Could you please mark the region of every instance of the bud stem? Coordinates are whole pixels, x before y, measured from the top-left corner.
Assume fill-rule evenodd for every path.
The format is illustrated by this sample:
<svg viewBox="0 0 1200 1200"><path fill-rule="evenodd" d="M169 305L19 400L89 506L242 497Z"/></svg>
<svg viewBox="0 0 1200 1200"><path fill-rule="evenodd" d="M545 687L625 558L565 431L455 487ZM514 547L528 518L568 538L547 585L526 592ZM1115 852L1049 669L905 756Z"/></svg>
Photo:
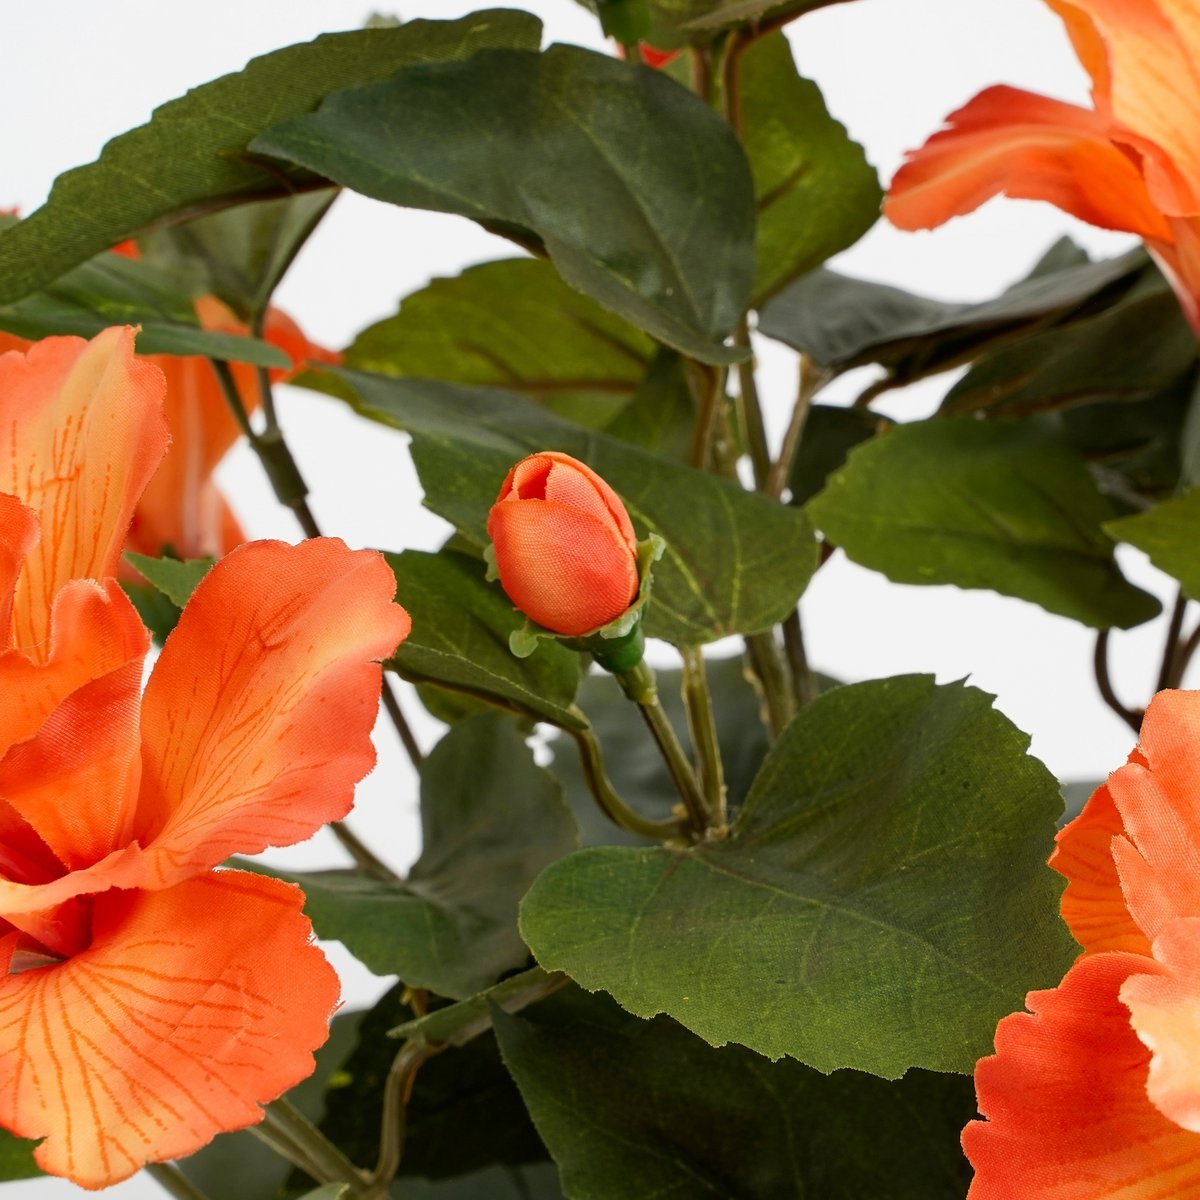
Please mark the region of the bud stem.
<svg viewBox="0 0 1200 1200"><path fill-rule="evenodd" d="M691 740L697 760L697 774L708 812L708 826L720 837L726 829L726 791L720 750L710 691L708 686L703 656L699 647L689 646L681 649L683 668L683 696Z"/></svg>
<svg viewBox="0 0 1200 1200"><path fill-rule="evenodd" d="M709 828L708 806L698 783L692 766L659 700L654 671L642 660L632 669L614 674L626 696L637 704L646 723L663 756L686 809L691 824L698 835L704 836Z"/></svg>

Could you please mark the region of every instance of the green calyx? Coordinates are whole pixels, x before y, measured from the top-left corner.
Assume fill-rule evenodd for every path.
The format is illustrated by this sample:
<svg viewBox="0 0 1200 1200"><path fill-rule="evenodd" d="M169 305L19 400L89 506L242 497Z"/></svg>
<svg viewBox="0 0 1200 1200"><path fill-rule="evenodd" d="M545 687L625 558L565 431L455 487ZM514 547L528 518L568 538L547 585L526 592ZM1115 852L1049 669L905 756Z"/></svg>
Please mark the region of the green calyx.
<svg viewBox="0 0 1200 1200"><path fill-rule="evenodd" d="M527 618L523 626L513 631L509 638L510 651L518 658L525 658L534 652L542 639L558 641L573 649L589 653L602 668L613 673L627 672L641 662L644 649L644 635L641 627L642 617L650 597L653 563L659 560L665 551L666 542L654 532L637 544L638 591L630 606L610 622L580 635L568 636L549 630ZM489 578L496 578L493 549L489 546L485 551Z"/></svg>

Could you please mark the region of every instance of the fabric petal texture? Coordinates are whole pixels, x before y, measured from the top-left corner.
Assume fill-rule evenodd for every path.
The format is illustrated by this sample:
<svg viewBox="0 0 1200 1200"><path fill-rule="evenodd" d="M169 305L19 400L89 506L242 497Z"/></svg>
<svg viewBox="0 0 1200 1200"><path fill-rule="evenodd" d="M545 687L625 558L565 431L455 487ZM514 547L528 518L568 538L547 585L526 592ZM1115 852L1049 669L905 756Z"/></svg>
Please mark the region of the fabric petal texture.
<svg viewBox="0 0 1200 1200"><path fill-rule="evenodd" d="M920 149L911 153L893 180L883 209L890 222L904 229L928 229L973 210L995 195L1047 201L1089 223L1158 240L1170 240L1170 226L1154 204L1137 166L1111 141L1106 121L1092 111L1006 86L993 86L947 118L947 128L933 135Z"/></svg>
<svg viewBox="0 0 1200 1200"><path fill-rule="evenodd" d="M326 822L343 818L352 804L353 787L375 764L370 735L377 711L382 661L408 632L408 616L392 601L396 579L380 554L349 550L339 539L322 538L291 546L276 542L251 543L235 550L213 568L197 588L164 648L147 687L142 710L143 777L136 835L150 859L149 886L162 886L214 866L234 852L249 853L306 839Z"/></svg>
<svg viewBox="0 0 1200 1200"><path fill-rule="evenodd" d="M40 662L50 656L49 625L55 595L69 580L113 577L136 502L166 449L169 434L162 414L163 378L157 368L133 356L134 334L128 327L106 330L88 343L78 338L49 338L33 346L27 355L0 355L0 492L13 496L38 513L42 536L27 558L17 585L13 611L16 646Z"/></svg>
<svg viewBox="0 0 1200 1200"><path fill-rule="evenodd" d="M304 896L294 886L239 872L210 873L167 890L112 893L96 898L92 945L62 964L8 976L0 986L0 1122L23 1137L45 1137L35 1155L41 1167L93 1189L128 1177L148 1161L184 1156L203 1146L217 1133L261 1121L260 1107L312 1072L312 1051L323 1042L339 992L336 976L311 940L311 926L300 912Z"/></svg>
<svg viewBox="0 0 1200 1200"><path fill-rule="evenodd" d="M1056 989L1029 994L1029 1012L1003 1018L996 1033L996 1055L980 1061L975 1073L980 1111L988 1120L967 1125L963 1145L976 1173L968 1200L1194 1200L1200 1199L1200 1135L1179 1127L1152 1104L1145 1089L1151 1056L1134 1031L1119 993L1128 980L1157 979L1162 969L1150 959L1133 954L1103 953L1083 956Z"/></svg>

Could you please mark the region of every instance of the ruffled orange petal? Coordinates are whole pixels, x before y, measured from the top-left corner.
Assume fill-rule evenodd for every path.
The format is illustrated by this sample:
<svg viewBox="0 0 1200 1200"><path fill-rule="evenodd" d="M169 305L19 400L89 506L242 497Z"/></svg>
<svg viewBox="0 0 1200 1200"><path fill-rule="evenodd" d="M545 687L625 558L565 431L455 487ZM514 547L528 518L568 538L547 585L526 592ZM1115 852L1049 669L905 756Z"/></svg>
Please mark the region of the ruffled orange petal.
<svg viewBox="0 0 1200 1200"><path fill-rule="evenodd" d="M1071 0L1046 0L1047 4L1062 20L1077 56L1092 80L1094 97L1105 97L1111 92L1111 80L1107 49L1103 38L1094 21L1084 10Z"/></svg>
<svg viewBox="0 0 1200 1200"><path fill-rule="evenodd" d="M1178 919L1167 926L1154 942L1154 958L1164 971L1160 974L1132 975L1121 990L1121 999L1130 1010L1132 1025L1152 1056L1148 1084L1149 1098L1163 1114L1184 1128L1200 1135L1200 917Z"/></svg>
<svg viewBox="0 0 1200 1200"><path fill-rule="evenodd" d="M131 603L114 581L77 580L65 586L55 598L51 618L50 654L44 662L36 662L15 650L0 653L0 756L11 747L32 737L60 704L77 689L134 661L140 663L149 647L149 636Z"/></svg>
<svg viewBox="0 0 1200 1200"><path fill-rule="evenodd" d="M36 512L24 505L15 497L0 493L0 650L6 649L12 641L12 604L18 576L24 561L37 542L39 530Z"/></svg>
<svg viewBox="0 0 1200 1200"><path fill-rule="evenodd" d="M260 1107L312 1072L312 1051L326 1039L328 1019L338 999L337 977L310 939L311 925L301 914L303 895L293 886L235 871L203 876L164 891L109 893L95 900L93 944L65 963L10 976L0 984L0 1122L21 1136L45 1139L35 1153L41 1167L90 1188L105 1187L133 1174L143 1163L191 1154L220 1132L259 1122Z"/></svg>
<svg viewBox="0 0 1200 1200"><path fill-rule="evenodd" d="M1150 954L1150 942L1133 919L1124 900L1112 850L1113 838L1124 835L1126 830L1106 784L1102 785L1092 795L1079 815L1059 832L1050 865L1069 880L1061 901L1062 915L1076 940L1089 952L1116 950ZM1135 749L1130 761L1144 761Z"/></svg>
<svg viewBox="0 0 1200 1200"><path fill-rule="evenodd" d="M351 552L339 539L322 538L293 547L277 542L246 543L218 563L199 586L166 644L148 685L143 704L143 785L136 836L150 849L152 886L162 886L215 865L234 852L255 853L270 845L287 845L307 838L323 823L343 817L351 806L353 787L375 763L369 735L377 713L382 661L408 633L408 614L391 602L396 580L381 555L372 551Z"/></svg>
<svg viewBox="0 0 1200 1200"><path fill-rule="evenodd" d="M1160 211L1173 215L1200 214L1200 122L1200 20L1193 0L1071 0L1072 5L1094 25L1107 53L1107 69L1095 94L1098 111L1111 128L1113 137L1136 148L1145 158L1144 168L1149 191ZM1090 49L1084 64L1090 66L1096 52Z"/></svg>
<svg viewBox="0 0 1200 1200"><path fill-rule="evenodd" d="M1047 201L1091 224L1169 242L1171 234L1165 219L1151 199L1140 172L1128 156L1110 140L1107 123L1092 111L1013 88L998 86L987 89L947 119L947 126L910 155L895 177L884 204L884 214L901 229L927 229L973 210L995 195Z"/></svg>
<svg viewBox="0 0 1200 1200"><path fill-rule="evenodd" d="M17 497L38 513L42 537L27 559L17 587L14 605L15 644L40 662L48 658L50 615L55 595L69 580L115 576L119 554L137 500L166 448L167 432L161 409L163 382L160 371L133 356L133 331L127 327L106 330L88 343L78 338L50 338L36 344L26 356L0 355L0 491Z"/></svg>
<svg viewBox="0 0 1200 1200"><path fill-rule="evenodd" d="M1154 975L1161 971L1151 959L1131 954L1105 953L1081 957L1056 989L1031 993L1027 1001L1032 1014L1015 1014L1000 1021L996 1037L997 1055L980 1061L975 1074L980 1110L988 1120L969 1124L963 1134L963 1146L976 1171L968 1200L1198 1200L1200 1196L1200 1135L1184 1130L1162 1115L1146 1095L1149 1054L1134 1032L1118 993L1131 976Z"/></svg>
<svg viewBox="0 0 1200 1200"><path fill-rule="evenodd" d="M1175 917L1200 914L1200 808L1196 803L1196 782L1200 777L1200 693L1191 691L1163 691L1152 699L1142 723L1139 747L1143 761L1131 761L1111 775L1107 784L1128 835L1113 842L1113 854L1128 909L1140 928L1152 942Z"/></svg>

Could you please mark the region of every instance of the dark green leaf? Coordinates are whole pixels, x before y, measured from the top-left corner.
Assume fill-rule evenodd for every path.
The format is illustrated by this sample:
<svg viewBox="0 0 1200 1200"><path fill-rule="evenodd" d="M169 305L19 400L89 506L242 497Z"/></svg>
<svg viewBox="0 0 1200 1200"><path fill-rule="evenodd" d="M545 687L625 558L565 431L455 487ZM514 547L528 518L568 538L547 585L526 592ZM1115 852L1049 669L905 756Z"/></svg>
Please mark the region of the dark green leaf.
<svg viewBox="0 0 1200 1200"><path fill-rule="evenodd" d="M92 337L109 326L125 324L140 326L137 343L138 352L207 356L271 367L287 367L290 359L280 350L258 339L201 330L193 301L204 290L198 277L111 253L102 253L38 291L0 309L0 329L31 341L56 334ZM0 231L17 229L24 223L0 216Z"/></svg>
<svg viewBox="0 0 1200 1200"><path fill-rule="evenodd" d="M683 358L676 352L663 347L632 399L603 429L607 435L676 461L689 462L696 416Z"/></svg>
<svg viewBox="0 0 1200 1200"><path fill-rule="evenodd" d="M1029 739L991 707L991 696L963 685L937 686L929 676L908 676L836 688L807 706L776 741L728 839L688 849L604 847L583 850L547 868L521 906L521 929L543 968L564 971L589 990L604 989L637 1016L667 1013L716 1046L732 1040L775 1059L786 1054L825 1072L844 1066L895 1078L911 1066L966 1072L989 1050L998 1017L1022 1007L1027 990L1055 984L1077 951L1057 916L1062 881L1044 866L1062 802L1057 783L1027 751Z"/></svg>
<svg viewBox="0 0 1200 1200"><path fill-rule="evenodd" d="M1169 285L1159 272L1148 269L1126 295L1109 309L1089 319L1024 339L983 358L947 394L941 411L955 413L985 410L989 416L1021 417L1096 402L1143 400L1173 389L1196 365L1196 340Z"/></svg>
<svg viewBox="0 0 1200 1200"><path fill-rule="evenodd" d="M810 410L789 479L792 504L803 505L825 487L828 477L844 465L850 451L860 443L886 431L893 424L888 418L864 409L814 405Z"/></svg>
<svg viewBox="0 0 1200 1200"><path fill-rule="evenodd" d="M789 44L781 32L755 42L743 55L740 66L740 102L741 134L753 174L758 207L757 266L753 297L755 306L834 254L855 243L879 217L882 193L875 173L859 145L850 139L844 127L829 115L818 87L797 73Z"/></svg>
<svg viewBox="0 0 1200 1200"><path fill-rule="evenodd" d="M486 1031L463 1046L450 1049L422 1064L407 1109L406 1135L401 1174L436 1179L457 1176L497 1164L518 1165L548 1160L548 1155L532 1125L521 1097L502 1063L492 1032ZM332 1082L321 1129L355 1163L373 1164L378 1158L384 1084L400 1045L387 1035L401 1013L402 983L391 990L362 1021L356 1048Z"/></svg>
<svg viewBox="0 0 1200 1200"><path fill-rule="evenodd" d="M712 1048L669 1019L638 1020L605 998L571 989L518 1016L497 1015L496 1025L501 1051L560 1170L564 1190L575 1200L628 1200L632 1197L762 1200L963 1200L971 1174L958 1143L962 1127L975 1113L973 1083L962 1077L913 1072L895 1084L849 1070L828 1077L794 1062L769 1063L742 1047Z"/></svg>
<svg viewBox="0 0 1200 1200"><path fill-rule="evenodd" d="M214 564L214 559L179 560L167 557L156 558L129 551L125 557L130 564L161 593L180 609L184 607L195 589Z"/></svg>
<svg viewBox="0 0 1200 1200"><path fill-rule="evenodd" d="M153 585L122 580L121 587L135 607L142 622L150 632L156 644L161 647L178 622L182 610Z"/></svg>
<svg viewBox="0 0 1200 1200"><path fill-rule="evenodd" d="M557 1169L550 1163L520 1167L493 1167L454 1179L431 1181L406 1178L395 1185L391 1195L398 1200L563 1200L563 1194L559 1186Z"/></svg>
<svg viewBox="0 0 1200 1200"><path fill-rule="evenodd" d="M394 377L422 377L468 384L497 386L520 393L590 427L601 427L629 402L648 371L655 349L653 340L564 283L550 263L535 259L514 259L477 265L450 279L435 279L425 288L404 299L398 313L362 331L344 355L344 365Z"/></svg>
<svg viewBox="0 0 1200 1200"><path fill-rule="evenodd" d="M305 1193L299 1200L340 1200L347 1195L349 1188L348 1184L327 1183Z"/></svg>
<svg viewBox="0 0 1200 1200"><path fill-rule="evenodd" d="M949 303L820 269L796 281L763 307L758 324L759 331L811 356L817 363L838 371L872 363L882 364L898 383L906 383L972 359L987 346L1062 322L1074 320L1119 298L1148 268L1144 251L1138 250L1115 259L1047 271L1038 269L995 299L977 304Z"/></svg>
<svg viewBox="0 0 1200 1200"><path fill-rule="evenodd" d="M754 189L744 153L728 125L701 100L659 73L572 46L558 45L541 55L521 50L485 51L468 60L404 68L385 81L336 93L315 114L278 123L252 143L253 150L290 160L378 200L467 216L489 227L503 226L527 244L540 241L567 283L661 340L706 362L729 362L742 355L721 345L742 315L753 279Z"/></svg>
<svg viewBox="0 0 1200 1200"><path fill-rule="evenodd" d="M653 595L646 619L646 633L680 645L708 643L732 633L761 631L786 617L816 568L816 544L806 516L714 477L580 427L506 392L419 380L397 380L339 369L322 375L364 415L412 434L412 455L425 490L425 503L481 549L486 543L486 516L511 465L529 453L554 448L583 460L604 477L622 497L640 536L657 531L667 542L666 555L655 567Z"/></svg>
<svg viewBox="0 0 1200 1200"><path fill-rule="evenodd" d="M253 200L271 198L328 186L307 172L290 172L258 162L246 149L255 135L274 123L312 110L331 91L386 77L407 64L464 57L485 47L508 46L537 49L541 23L527 13L490 9L452 22L414 20L399 27L330 34L253 59L243 70L214 80L156 109L150 122L109 141L97 162L60 175L45 206L0 236L0 302L10 302L26 295L108 247L148 227Z"/></svg>
<svg viewBox="0 0 1200 1200"><path fill-rule="evenodd" d="M1130 544L1145 552L1155 566L1179 582L1184 594L1193 601L1200 599L1200 486L1142 513L1108 522L1104 528L1113 538Z"/></svg>
<svg viewBox="0 0 1200 1200"><path fill-rule="evenodd" d="M524 660L514 656L507 645L510 633L525 623L496 583L487 583L482 561L445 549L436 554L414 551L386 556L397 577L397 598L413 618L413 630L387 665L413 682L425 682L480 694L517 707L534 718L579 728L582 721L570 711L581 674L580 655L559 644L546 645Z"/></svg>
<svg viewBox="0 0 1200 1200"><path fill-rule="evenodd" d="M529 954L516 929L517 904L541 869L579 844L575 823L562 801L561 788L549 773L536 766L512 720L495 714L478 714L451 728L421 767L422 854L405 881L383 882L350 870L296 874L265 872L301 885L307 897L305 910L320 937L339 940L376 975L398 974L407 984L453 998L465 998L492 984L502 973L525 964Z"/></svg>
<svg viewBox="0 0 1200 1200"><path fill-rule="evenodd" d="M205 217L156 230L140 240L143 258L175 270L202 271L206 291L224 301L239 318L251 325L266 311L271 295L302 245L328 210L337 194L332 188L234 207Z"/></svg>
<svg viewBox="0 0 1200 1200"><path fill-rule="evenodd" d="M33 1160L33 1150L37 1147L38 1141L15 1137L6 1130L0 1129L0 1181L8 1181L32 1178L44 1174Z"/></svg>
<svg viewBox="0 0 1200 1200"><path fill-rule="evenodd" d="M673 49L688 42L707 43L721 30L765 19L797 16L844 0L646 0L650 18L649 31L638 36L656 48ZM604 0L577 0L594 12L598 12Z"/></svg>
<svg viewBox="0 0 1200 1200"><path fill-rule="evenodd" d="M1101 526L1116 514L1111 501L1099 492L1080 457L1051 433L1028 424L955 418L902 425L857 447L808 508L819 528L855 561L884 573L895 582L986 588L1031 601L1048 610L1098 628L1127 628L1152 618L1160 610L1156 599L1124 580L1113 558L1113 543Z"/></svg>
<svg viewBox="0 0 1200 1200"><path fill-rule="evenodd" d="M661 753L648 737L638 709L626 699L613 679L605 674L592 674L584 680L578 703L589 718L602 744L607 772L618 794L636 811L652 819L667 819L679 797ZM730 804L736 807L743 801L767 751L768 741L759 713L759 699L745 676L742 657L706 658L706 671L716 719ZM616 844L645 846L645 840L624 832L602 815L586 783L573 739L558 734L549 744L555 758L550 768L562 783L570 806L578 819L584 845ZM676 730L687 729L681 693L682 673L678 670L657 670L659 696Z"/></svg>

